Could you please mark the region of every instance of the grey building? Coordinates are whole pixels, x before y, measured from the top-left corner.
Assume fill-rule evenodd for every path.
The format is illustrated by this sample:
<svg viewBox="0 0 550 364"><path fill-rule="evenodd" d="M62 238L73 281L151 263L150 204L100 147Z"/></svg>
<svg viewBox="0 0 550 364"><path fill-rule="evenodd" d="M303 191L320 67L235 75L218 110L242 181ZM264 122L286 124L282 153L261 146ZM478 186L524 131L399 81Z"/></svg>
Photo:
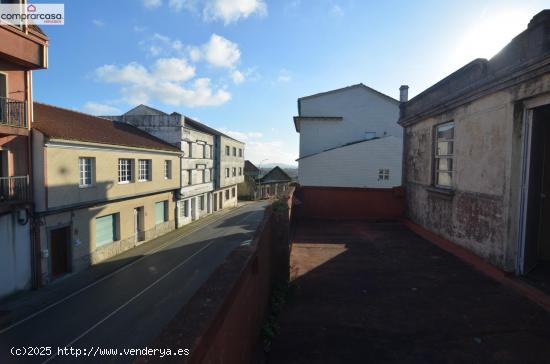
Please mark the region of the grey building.
<svg viewBox="0 0 550 364"><path fill-rule="evenodd" d="M244 162L244 143L243 143L197 121L175 112L169 114L145 105L140 105L120 116L106 116L106 118L119 121L133 125L167 142L180 148L183 153L179 169L181 185L177 203L178 217L177 221L178 227L182 226L220 209L237 206L237 184L242 181Z"/></svg>

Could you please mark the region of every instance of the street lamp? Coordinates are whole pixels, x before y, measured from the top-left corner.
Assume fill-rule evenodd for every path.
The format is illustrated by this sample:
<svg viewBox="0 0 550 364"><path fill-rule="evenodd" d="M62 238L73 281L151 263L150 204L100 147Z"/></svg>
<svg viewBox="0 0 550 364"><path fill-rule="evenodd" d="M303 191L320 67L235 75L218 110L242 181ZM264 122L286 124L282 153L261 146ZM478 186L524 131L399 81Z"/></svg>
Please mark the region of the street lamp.
<svg viewBox="0 0 550 364"><path fill-rule="evenodd" d="M261 185L260 174L259 176L258 174L258 199L261 199ZM260 173L261 175L261 165L263 162L269 160L267 159L268 158L264 159L259 163L259 168L258 166L259 171L259 175Z"/></svg>

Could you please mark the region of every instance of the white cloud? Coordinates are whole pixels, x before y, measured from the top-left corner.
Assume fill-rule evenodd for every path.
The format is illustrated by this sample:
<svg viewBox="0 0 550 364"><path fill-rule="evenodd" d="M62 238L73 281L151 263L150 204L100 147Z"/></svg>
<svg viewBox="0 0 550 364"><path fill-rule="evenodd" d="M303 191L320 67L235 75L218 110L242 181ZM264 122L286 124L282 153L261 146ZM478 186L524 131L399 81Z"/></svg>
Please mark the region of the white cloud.
<svg viewBox="0 0 550 364"><path fill-rule="evenodd" d="M245 81L245 77L243 73L237 70L236 70L231 73L231 77L234 83L238 85L239 84L243 83Z"/></svg>
<svg viewBox="0 0 550 364"><path fill-rule="evenodd" d="M191 60L196 62L204 59L206 61L212 66L222 68L234 68L240 60L241 54L238 44L216 34L212 34L209 41L201 46L200 47L192 46L188 49Z"/></svg>
<svg viewBox="0 0 550 364"><path fill-rule="evenodd" d="M279 73L277 80L278 82L285 83L289 82L292 80L292 76L290 72L284 68L280 70Z"/></svg>
<svg viewBox="0 0 550 364"><path fill-rule="evenodd" d="M263 134L260 132L244 132L226 129L228 128L219 128L220 131L230 136L243 142L248 142L255 139L259 139L263 137Z"/></svg>
<svg viewBox="0 0 550 364"><path fill-rule="evenodd" d="M180 40L176 39L172 39L169 37L158 33L154 33L153 35L144 40L139 43L142 48L152 57L176 55L181 56L185 52L185 48L183 44Z"/></svg>
<svg viewBox="0 0 550 364"><path fill-rule="evenodd" d="M122 86L120 90L124 101L130 104L148 103L152 98L168 105L193 107L210 106L219 106L231 100L231 94L223 88L213 88L210 78L199 78L187 86L184 82L195 76L195 69L187 63L186 59L166 58L157 59L151 71L139 63L133 62L123 66L105 65L95 69L98 80L108 83L120 84Z"/></svg>
<svg viewBox="0 0 550 364"><path fill-rule="evenodd" d="M143 32L148 29L146 26L143 26L135 25L133 28L134 31L137 32Z"/></svg>
<svg viewBox="0 0 550 364"><path fill-rule="evenodd" d="M147 8L156 8L161 6L162 4L162 0L143 0L143 5Z"/></svg>
<svg viewBox="0 0 550 364"><path fill-rule="evenodd" d="M120 114L121 112L118 108L105 104L98 103L94 102L86 102L83 106L83 110L88 113L95 115L113 115Z"/></svg>
<svg viewBox="0 0 550 364"><path fill-rule="evenodd" d="M333 4L331 7L330 12L332 15L336 17L340 17L344 16L344 12L342 8L338 5L337 4Z"/></svg>
<svg viewBox="0 0 550 364"><path fill-rule="evenodd" d="M185 81L190 79L195 76L195 68L189 65L185 59L175 58L161 58L156 61L154 69L154 76L157 80L166 81Z"/></svg>
<svg viewBox="0 0 550 364"><path fill-rule="evenodd" d="M255 13L261 16L267 15L267 7L264 0L207 0L203 11L203 15L206 20L223 20L226 25L230 23L235 22L241 19L244 19Z"/></svg>
<svg viewBox="0 0 550 364"><path fill-rule="evenodd" d="M100 27L102 27L106 24L101 20L97 19L93 19L92 22L95 26Z"/></svg>

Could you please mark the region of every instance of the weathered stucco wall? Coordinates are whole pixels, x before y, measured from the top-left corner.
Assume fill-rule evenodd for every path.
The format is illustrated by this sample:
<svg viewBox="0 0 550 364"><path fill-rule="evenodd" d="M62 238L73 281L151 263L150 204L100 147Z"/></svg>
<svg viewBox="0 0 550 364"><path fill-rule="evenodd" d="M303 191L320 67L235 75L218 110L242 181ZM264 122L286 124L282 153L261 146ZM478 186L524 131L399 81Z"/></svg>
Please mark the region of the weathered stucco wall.
<svg viewBox="0 0 550 364"><path fill-rule="evenodd" d="M405 184L407 191L407 214L411 220L472 251L492 263L508 271L515 270L518 233L519 188L521 181L521 166L523 139L523 106L521 101L550 91L550 75L545 75L517 85L482 97L433 117L426 118L405 128ZM455 135L454 152L455 174L452 194L440 193L433 188L434 126L453 120L455 124Z"/></svg>

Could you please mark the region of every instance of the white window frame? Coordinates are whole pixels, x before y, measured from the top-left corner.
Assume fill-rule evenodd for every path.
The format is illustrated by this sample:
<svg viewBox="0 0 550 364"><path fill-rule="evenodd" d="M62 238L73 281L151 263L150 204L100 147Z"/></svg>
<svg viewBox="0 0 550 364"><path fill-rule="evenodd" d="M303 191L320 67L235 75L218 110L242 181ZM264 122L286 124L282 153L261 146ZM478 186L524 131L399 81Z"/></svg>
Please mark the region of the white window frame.
<svg viewBox="0 0 550 364"><path fill-rule="evenodd" d="M132 159L124 158L120 158L118 161L118 183L120 184L124 184L131 183L133 179L133 168L134 160Z"/></svg>
<svg viewBox="0 0 550 364"><path fill-rule="evenodd" d="M152 160L150 159L139 159L138 162L138 180L139 182L143 182L152 181Z"/></svg>
<svg viewBox="0 0 550 364"><path fill-rule="evenodd" d="M85 188L92 187L94 183L95 162L93 157L79 157L79 188Z"/></svg>
<svg viewBox="0 0 550 364"><path fill-rule="evenodd" d="M378 181L389 181L390 177L390 169L379 169L378 172Z"/></svg>
<svg viewBox="0 0 550 364"><path fill-rule="evenodd" d="M454 177L455 173L455 156L454 151L455 131L455 125L454 121L449 121L435 126L434 129L435 133L434 137L433 182L434 186L438 188L451 189L453 188ZM439 138L439 130L451 126L452 126L452 138ZM448 174L450 183L448 184L441 184L439 178L440 173ZM440 160L446 160L451 163L451 167L447 169L440 169ZM441 154L439 147L440 143L447 143L447 154ZM451 153L448 153L450 149Z"/></svg>
<svg viewBox="0 0 550 364"><path fill-rule="evenodd" d="M165 160L164 163L164 179L172 179L172 161L170 160Z"/></svg>

